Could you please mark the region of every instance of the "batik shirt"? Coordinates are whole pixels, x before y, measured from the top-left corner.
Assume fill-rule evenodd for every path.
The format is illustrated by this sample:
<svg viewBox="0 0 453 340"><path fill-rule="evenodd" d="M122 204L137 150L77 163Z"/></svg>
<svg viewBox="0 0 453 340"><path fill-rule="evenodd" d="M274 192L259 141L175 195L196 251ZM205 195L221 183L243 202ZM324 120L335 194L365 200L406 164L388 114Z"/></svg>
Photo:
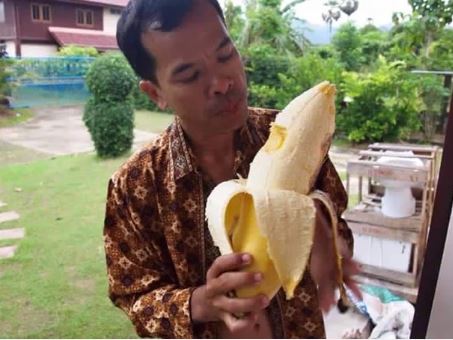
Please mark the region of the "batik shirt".
<svg viewBox="0 0 453 340"><path fill-rule="evenodd" d="M217 322L192 323L190 311L190 298L194 289L205 283L206 274L214 259L220 255L211 238L204 214L207 197L215 185L201 170L189 145L187 137L176 118L169 128L147 146L137 152L111 177L108 187L104 233L110 300L127 314L133 323L139 336L169 338L216 338ZM322 314L318 305L317 288L307 268L292 300L286 300L282 290L273 298L267 310L274 338L324 338L325 334ZM235 135L235 149L234 172L246 179L252 159L268 137L270 124L275 118L277 110L249 109L249 116L245 125ZM347 205L347 196L341 181L331 161L326 157L314 188L321 190L329 195L334 203L339 219L339 232L352 249L352 234L341 216Z"/></svg>

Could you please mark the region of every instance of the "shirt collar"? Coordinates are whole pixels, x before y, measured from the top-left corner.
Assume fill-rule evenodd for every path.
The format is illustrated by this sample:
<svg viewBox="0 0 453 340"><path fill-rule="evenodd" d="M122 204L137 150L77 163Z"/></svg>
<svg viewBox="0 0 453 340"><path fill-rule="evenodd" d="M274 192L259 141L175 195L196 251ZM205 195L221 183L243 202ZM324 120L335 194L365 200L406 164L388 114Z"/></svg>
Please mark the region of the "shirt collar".
<svg viewBox="0 0 453 340"><path fill-rule="evenodd" d="M170 138L170 153L171 167L174 180L177 181L182 178L191 173L197 171L195 157L182 128L179 118L176 116L170 128L169 134ZM247 158L250 149L254 149L253 146L258 143L252 136L251 129L250 109L249 112L249 116L246 122L242 128L235 133L235 144L236 154L234 163L235 171L239 168L240 164Z"/></svg>

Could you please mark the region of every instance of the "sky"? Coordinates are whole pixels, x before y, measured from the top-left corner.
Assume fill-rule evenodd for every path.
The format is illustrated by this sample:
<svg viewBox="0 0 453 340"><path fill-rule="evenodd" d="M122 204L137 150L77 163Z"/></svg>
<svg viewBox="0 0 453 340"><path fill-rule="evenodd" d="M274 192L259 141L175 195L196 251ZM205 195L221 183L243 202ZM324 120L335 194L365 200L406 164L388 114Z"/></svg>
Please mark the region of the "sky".
<svg viewBox="0 0 453 340"><path fill-rule="evenodd" d="M392 14L396 12L410 13L411 9L407 0L359 0L359 7L357 11L351 15L349 19L354 22L359 26L367 24L369 18L371 18L376 26L386 26L391 24ZM321 14L328 8L324 6L325 0L306 0L306 1L298 5L295 10L297 16L302 19L306 20L310 25L320 25L325 24L322 18ZM341 18L332 25L336 27L348 21L348 17L343 12ZM236 4L243 4L245 0L232 0Z"/></svg>

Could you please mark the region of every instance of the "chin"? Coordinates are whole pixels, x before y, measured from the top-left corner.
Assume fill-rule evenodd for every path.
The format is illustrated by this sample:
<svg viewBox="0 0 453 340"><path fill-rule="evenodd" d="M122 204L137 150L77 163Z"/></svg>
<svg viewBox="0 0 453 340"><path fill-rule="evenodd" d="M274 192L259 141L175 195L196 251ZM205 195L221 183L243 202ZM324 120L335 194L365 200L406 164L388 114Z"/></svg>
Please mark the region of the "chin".
<svg viewBox="0 0 453 340"><path fill-rule="evenodd" d="M248 108L246 104L244 104L244 106L239 109L234 118L235 118L232 122L234 130L236 130L243 127L246 123L247 119L249 115Z"/></svg>

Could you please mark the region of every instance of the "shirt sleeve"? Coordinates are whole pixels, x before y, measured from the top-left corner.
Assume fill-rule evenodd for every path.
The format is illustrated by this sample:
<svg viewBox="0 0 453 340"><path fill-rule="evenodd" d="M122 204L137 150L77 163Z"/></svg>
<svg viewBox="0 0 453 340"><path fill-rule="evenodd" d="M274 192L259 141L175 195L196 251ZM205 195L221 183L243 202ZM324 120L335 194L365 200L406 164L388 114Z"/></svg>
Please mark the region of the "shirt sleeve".
<svg viewBox="0 0 453 340"><path fill-rule="evenodd" d="M327 194L333 203L338 219L338 233L345 241L352 256L353 252L354 242L352 232L347 223L342 217L343 212L347 209L348 201L348 197L345 189L339 175L329 157L327 157L319 173L315 187Z"/></svg>
<svg viewBox="0 0 453 340"><path fill-rule="evenodd" d="M126 313L134 325L139 336L144 337L169 338L193 338L193 331L190 312L190 298L195 287L179 287L175 278L174 270L165 246L165 239L157 229L155 201L153 193L141 200L143 205L135 204L134 193L128 193L122 189L121 180L112 178L109 183L108 189L104 227L104 242L106 257L110 298L114 304ZM134 189L137 195L144 195L144 191L140 194L140 190Z"/></svg>

